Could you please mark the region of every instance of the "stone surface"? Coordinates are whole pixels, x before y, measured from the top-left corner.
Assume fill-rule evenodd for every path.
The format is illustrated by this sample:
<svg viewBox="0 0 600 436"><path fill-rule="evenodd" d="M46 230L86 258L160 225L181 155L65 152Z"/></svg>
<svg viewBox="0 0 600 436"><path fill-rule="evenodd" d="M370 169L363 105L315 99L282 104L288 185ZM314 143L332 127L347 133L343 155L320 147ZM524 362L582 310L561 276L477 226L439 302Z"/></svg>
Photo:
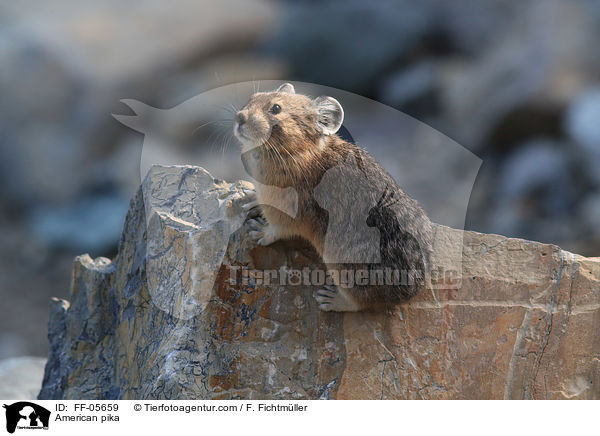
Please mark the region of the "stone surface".
<svg viewBox="0 0 600 436"><path fill-rule="evenodd" d="M301 241L279 242L267 247L257 247L248 239L240 206L251 197L249 184L242 182L232 185L214 179L205 170L193 167L153 167L130 205L116 260L79 256L75 262L70 303L55 299L49 324L50 354L39 399L137 398L227 399L231 398L270 399L503 399L600 399L600 258L585 258L542 243L437 227L434 267L456 267L456 244L462 245L462 284L425 291L392 313L326 313L318 311L313 296L316 287L230 281L231 271L246 265L261 270L322 268L314 251Z"/></svg>
<svg viewBox="0 0 600 436"><path fill-rule="evenodd" d="M32 400L37 397L42 381L46 358L25 356L23 357L7 359L0 361L0 398L5 399Z"/></svg>

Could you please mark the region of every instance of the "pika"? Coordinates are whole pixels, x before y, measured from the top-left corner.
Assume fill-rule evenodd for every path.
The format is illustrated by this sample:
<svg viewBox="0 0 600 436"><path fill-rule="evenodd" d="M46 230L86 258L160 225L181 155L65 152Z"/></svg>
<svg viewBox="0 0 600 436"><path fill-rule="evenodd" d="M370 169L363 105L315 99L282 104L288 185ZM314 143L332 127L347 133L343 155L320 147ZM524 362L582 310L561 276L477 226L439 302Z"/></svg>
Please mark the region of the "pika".
<svg viewBox="0 0 600 436"><path fill-rule="evenodd" d="M246 209L260 210L262 216L248 219L251 237L260 245L269 245L277 240L298 237L308 240L322 258L327 268L328 281L315 295L319 309L331 312L387 310L415 295L423 287L432 249L432 225L422 207L399 187L395 181L366 150L336 135L343 123L344 112L340 103L332 97L322 96L315 98L296 93L293 84L285 83L275 91L254 93L244 107L236 113L233 129L242 146L242 161L249 172L259 183L255 200L246 205ZM294 217L273 206L272 193L292 188L297 196L297 211ZM348 281L348 272L355 275ZM268 186L280 188L275 191Z"/></svg>

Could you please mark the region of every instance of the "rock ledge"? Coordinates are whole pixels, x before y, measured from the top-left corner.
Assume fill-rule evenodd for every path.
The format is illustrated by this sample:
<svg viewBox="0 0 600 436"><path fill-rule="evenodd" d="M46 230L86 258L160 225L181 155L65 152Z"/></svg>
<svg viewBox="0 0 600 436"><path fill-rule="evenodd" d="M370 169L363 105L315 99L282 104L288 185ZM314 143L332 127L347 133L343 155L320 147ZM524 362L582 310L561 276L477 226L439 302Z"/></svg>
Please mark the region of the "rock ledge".
<svg viewBox="0 0 600 436"><path fill-rule="evenodd" d="M447 266L458 239L462 248L462 282L459 288L427 290L392 314L358 313L341 314L318 312L311 286L288 286L233 282L230 275L248 266L258 269L319 267L318 256L303 242L276 243L268 247L255 247L247 237L240 207L252 185L242 182L230 184L213 179L204 169L192 167L153 167L130 205L116 260L78 256L74 265L71 301L53 300L49 326L50 354L39 399L534 399L600 399L600 258L585 258L542 243L438 227L435 264Z"/></svg>

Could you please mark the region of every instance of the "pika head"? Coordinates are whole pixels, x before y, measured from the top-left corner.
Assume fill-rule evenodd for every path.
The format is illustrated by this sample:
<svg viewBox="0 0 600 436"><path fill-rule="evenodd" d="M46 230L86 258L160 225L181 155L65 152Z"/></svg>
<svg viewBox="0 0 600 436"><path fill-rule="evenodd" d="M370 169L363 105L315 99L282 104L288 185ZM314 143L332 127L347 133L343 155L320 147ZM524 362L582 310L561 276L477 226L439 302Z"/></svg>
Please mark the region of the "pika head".
<svg viewBox="0 0 600 436"><path fill-rule="evenodd" d="M285 147L285 151L290 154L295 154L312 146L321 146L323 136L335 134L342 125L344 114L342 107L338 101L332 97L322 96L312 99L306 95L296 94L292 84L286 83L273 92L259 92L252 95L249 102L236 114L234 125L234 134L241 141L243 151L247 151L255 147L266 145L272 147Z"/></svg>

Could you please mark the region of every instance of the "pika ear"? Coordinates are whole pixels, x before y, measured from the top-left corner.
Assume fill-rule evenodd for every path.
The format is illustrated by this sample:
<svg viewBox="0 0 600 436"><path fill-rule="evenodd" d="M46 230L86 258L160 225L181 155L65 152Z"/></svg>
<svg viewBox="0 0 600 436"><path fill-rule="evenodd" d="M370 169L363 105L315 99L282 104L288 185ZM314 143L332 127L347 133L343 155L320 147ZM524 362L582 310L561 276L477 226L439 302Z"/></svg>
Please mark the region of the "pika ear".
<svg viewBox="0 0 600 436"><path fill-rule="evenodd" d="M293 85L289 83L284 83L275 91L277 92L286 93L295 94L295 89Z"/></svg>
<svg viewBox="0 0 600 436"><path fill-rule="evenodd" d="M321 96L316 98L313 102L318 114L317 121L324 135L328 135L336 133L342 125L344 117L344 112L340 103L334 98L326 96Z"/></svg>

